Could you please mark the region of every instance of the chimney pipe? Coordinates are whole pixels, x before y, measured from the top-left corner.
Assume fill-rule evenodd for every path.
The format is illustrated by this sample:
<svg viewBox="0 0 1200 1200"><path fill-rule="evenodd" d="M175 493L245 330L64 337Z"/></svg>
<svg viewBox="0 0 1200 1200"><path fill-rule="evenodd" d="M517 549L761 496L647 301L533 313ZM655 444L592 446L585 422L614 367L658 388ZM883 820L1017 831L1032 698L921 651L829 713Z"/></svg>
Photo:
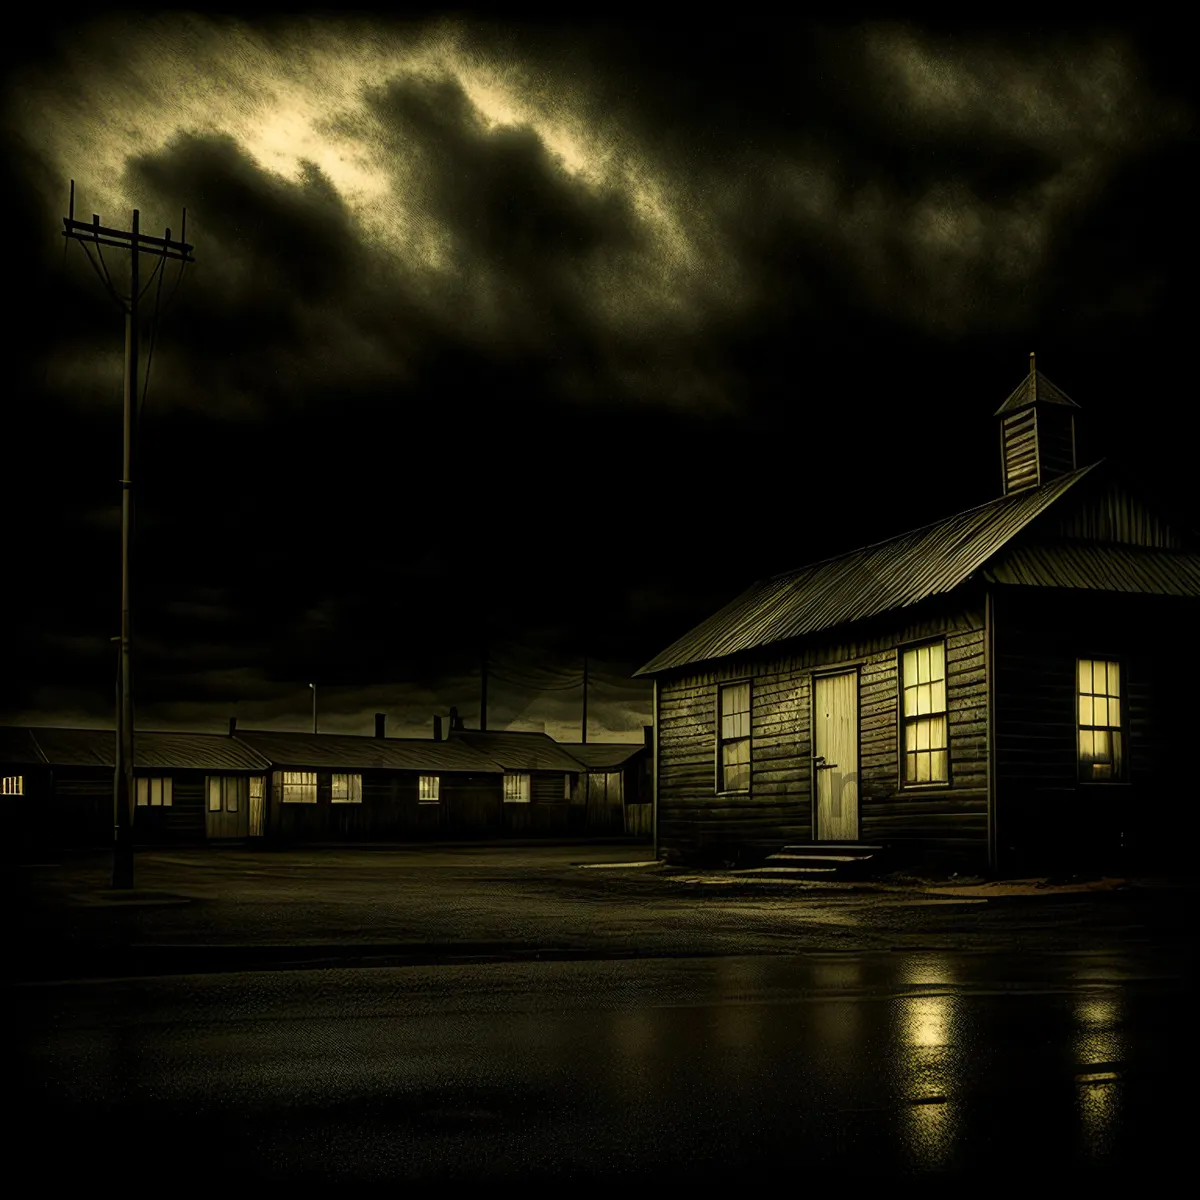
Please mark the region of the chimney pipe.
<svg viewBox="0 0 1200 1200"><path fill-rule="evenodd" d="M386 714L382 713L375 713L375 738L380 739L385 738L385 732Z"/></svg>
<svg viewBox="0 0 1200 1200"><path fill-rule="evenodd" d="M236 727L237 721L236 717L229 717L229 736L234 736L236 732Z"/></svg>
<svg viewBox="0 0 1200 1200"><path fill-rule="evenodd" d="M433 740L441 742L442 738L442 719L440 715L433 716Z"/></svg>

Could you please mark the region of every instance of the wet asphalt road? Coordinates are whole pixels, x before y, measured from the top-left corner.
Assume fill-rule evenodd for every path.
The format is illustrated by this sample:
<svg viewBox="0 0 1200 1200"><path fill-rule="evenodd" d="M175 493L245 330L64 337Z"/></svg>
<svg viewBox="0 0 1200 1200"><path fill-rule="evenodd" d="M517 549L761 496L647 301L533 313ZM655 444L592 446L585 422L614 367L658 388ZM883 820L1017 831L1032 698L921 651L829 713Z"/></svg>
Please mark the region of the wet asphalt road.
<svg viewBox="0 0 1200 1200"><path fill-rule="evenodd" d="M341 1181L593 1179L799 1187L816 1179L949 1173L1040 1192L1050 1179L1165 1185L1194 1152L1195 960L1175 947L1145 947L1107 952L858 951L664 960L516 963L199 975L88 983L28 984L12 990L22 1101L10 1109L11 1169L27 1163L62 1186L110 1178L166 1192L203 1181L233 1188L246 1181Z"/></svg>

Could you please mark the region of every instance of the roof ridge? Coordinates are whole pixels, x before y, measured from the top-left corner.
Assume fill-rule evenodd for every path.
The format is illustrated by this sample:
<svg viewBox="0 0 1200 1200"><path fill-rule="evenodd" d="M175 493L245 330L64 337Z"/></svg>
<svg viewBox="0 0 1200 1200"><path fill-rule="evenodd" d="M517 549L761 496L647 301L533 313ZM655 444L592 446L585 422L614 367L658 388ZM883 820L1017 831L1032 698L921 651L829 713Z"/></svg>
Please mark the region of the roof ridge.
<svg viewBox="0 0 1200 1200"><path fill-rule="evenodd" d="M1059 476L1033 488L1028 488L993 499L891 536L818 560L756 580L744 592L758 585L772 582L870 550L937 528L955 520L1006 502L1014 502L1033 493L1049 489L1072 477L1080 477L1107 460L1102 459Z"/></svg>

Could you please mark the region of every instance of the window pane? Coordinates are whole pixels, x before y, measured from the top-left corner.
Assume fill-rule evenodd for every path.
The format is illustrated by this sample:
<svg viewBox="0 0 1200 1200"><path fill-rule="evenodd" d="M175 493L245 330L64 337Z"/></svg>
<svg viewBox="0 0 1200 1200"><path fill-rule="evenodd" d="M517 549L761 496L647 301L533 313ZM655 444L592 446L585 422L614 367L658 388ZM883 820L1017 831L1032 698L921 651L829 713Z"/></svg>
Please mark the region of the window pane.
<svg viewBox="0 0 1200 1200"><path fill-rule="evenodd" d="M723 754L723 760L726 766L749 763L749 744L747 740L738 741L724 744L722 748Z"/></svg>
<svg viewBox="0 0 1200 1200"><path fill-rule="evenodd" d="M148 780L143 778L136 779L136 805L145 807L148 803ZM8 781L6 779L6 786Z"/></svg>
<svg viewBox="0 0 1200 1200"><path fill-rule="evenodd" d="M1114 776L1120 776L1123 772L1123 742L1122 735L1118 732L1114 732L1110 735L1111 741L1111 757L1113 773Z"/></svg>
<svg viewBox="0 0 1200 1200"><path fill-rule="evenodd" d="M743 683L735 685L727 685L722 688L722 715L726 716L749 710L749 683Z"/></svg>
<svg viewBox="0 0 1200 1200"><path fill-rule="evenodd" d="M1079 661L1079 689L1081 693L1092 693L1092 665L1091 660L1086 660Z"/></svg>
<svg viewBox="0 0 1200 1200"><path fill-rule="evenodd" d="M911 716L916 715L917 709L917 688L914 686L904 687L904 712L905 716Z"/></svg>
<svg viewBox="0 0 1200 1200"><path fill-rule="evenodd" d="M916 723L917 740L916 745L916 750L921 751L928 750L930 745L929 738L930 731L928 721L921 720Z"/></svg>
<svg viewBox="0 0 1200 1200"><path fill-rule="evenodd" d="M726 767L725 773L724 790L731 791L737 791L748 790L750 776L748 763L741 763Z"/></svg>
<svg viewBox="0 0 1200 1200"><path fill-rule="evenodd" d="M925 782L929 780L929 776L930 758L928 754L923 752L916 755L917 763L917 769L916 782Z"/></svg>
<svg viewBox="0 0 1200 1200"><path fill-rule="evenodd" d="M221 811L222 804L221 789L221 781L219 777L209 777L208 782L208 810L211 812L217 812Z"/></svg>
<svg viewBox="0 0 1200 1200"><path fill-rule="evenodd" d="M934 750L931 756L931 781L944 782L948 781L948 752L944 750Z"/></svg>
<svg viewBox="0 0 1200 1200"><path fill-rule="evenodd" d="M1094 724L1094 704L1092 696L1081 695L1079 701L1079 724L1087 726Z"/></svg>
<svg viewBox="0 0 1200 1200"><path fill-rule="evenodd" d="M1107 693L1112 696L1119 696L1120 692L1119 663L1110 661L1107 665Z"/></svg>
<svg viewBox="0 0 1200 1200"><path fill-rule="evenodd" d="M153 806L162 806L162 782L161 778L155 778L150 780L150 804Z"/></svg>
<svg viewBox="0 0 1200 1200"><path fill-rule="evenodd" d="M939 642L929 647L930 657L930 680L941 680L945 679L944 644Z"/></svg>
<svg viewBox="0 0 1200 1200"><path fill-rule="evenodd" d="M920 684L917 689L917 711L919 715L925 715L930 712L931 694L931 685L927 684Z"/></svg>
<svg viewBox="0 0 1200 1200"><path fill-rule="evenodd" d="M916 660L916 651L912 650L904 651L903 660L903 681L906 687L910 686L916 682L917 669Z"/></svg>
<svg viewBox="0 0 1200 1200"><path fill-rule="evenodd" d="M1099 762L1110 762L1110 734L1106 731L1098 730L1093 733L1094 752L1093 750L1094 759Z"/></svg>
<svg viewBox="0 0 1200 1200"><path fill-rule="evenodd" d="M905 737L905 746L906 752L911 752L916 750L917 746L917 722L906 724Z"/></svg>
<svg viewBox="0 0 1200 1200"><path fill-rule="evenodd" d="M173 797L173 782L172 778L168 777L163 780L163 806L171 806Z"/></svg>
<svg viewBox="0 0 1200 1200"><path fill-rule="evenodd" d="M262 799L264 794L264 779L261 775L250 778L249 794L251 799Z"/></svg>
<svg viewBox="0 0 1200 1200"><path fill-rule="evenodd" d="M239 811L238 810L240 780L236 777L226 777L224 783L226 811L233 812Z"/></svg>
<svg viewBox="0 0 1200 1200"><path fill-rule="evenodd" d="M722 728L721 735L723 740L741 738L749 735L749 725L748 714L739 713L725 716L722 720Z"/></svg>
<svg viewBox="0 0 1200 1200"><path fill-rule="evenodd" d="M930 749L947 749L947 720L945 716L931 717L927 723L929 731Z"/></svg>
<svg viewBox="0 0 1200 1200"><path fill-rule="evenodd" d="M946 712L946 696L945 689L946 685L944 680L938 680L931 685L931 712L938 713Z"/></svg>

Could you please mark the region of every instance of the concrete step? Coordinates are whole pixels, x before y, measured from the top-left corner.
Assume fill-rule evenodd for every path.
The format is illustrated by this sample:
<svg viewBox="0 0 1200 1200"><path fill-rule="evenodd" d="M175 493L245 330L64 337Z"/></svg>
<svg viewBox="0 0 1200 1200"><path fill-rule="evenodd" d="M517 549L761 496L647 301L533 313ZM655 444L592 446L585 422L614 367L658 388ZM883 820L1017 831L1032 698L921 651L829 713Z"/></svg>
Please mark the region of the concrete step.
<svg viewBox="0 0 1200 1200"><path fill-rule="evenodd" d="M772 866L753 867L729 872L741 876L750 876L767 874L777 876L793 876L799 878L835 878L839 872L836 867Z"/></svg>
<svg viewBox="0 0 1200 1200"><path fill-rule="evenodd" d="M874 844L854 843L815 842L805 844L785 845L780 852L786 853L825 854L849 854L856 857L882 852L883 846Z"/></svg>
<svg viewBox="0 0 1200 1200"><path fill-rule="evenodd" d="M850 863L861 862L873 856L833 855L776 853L769 856L767 862L776 862L817 863L823 862Z"/></svg>

